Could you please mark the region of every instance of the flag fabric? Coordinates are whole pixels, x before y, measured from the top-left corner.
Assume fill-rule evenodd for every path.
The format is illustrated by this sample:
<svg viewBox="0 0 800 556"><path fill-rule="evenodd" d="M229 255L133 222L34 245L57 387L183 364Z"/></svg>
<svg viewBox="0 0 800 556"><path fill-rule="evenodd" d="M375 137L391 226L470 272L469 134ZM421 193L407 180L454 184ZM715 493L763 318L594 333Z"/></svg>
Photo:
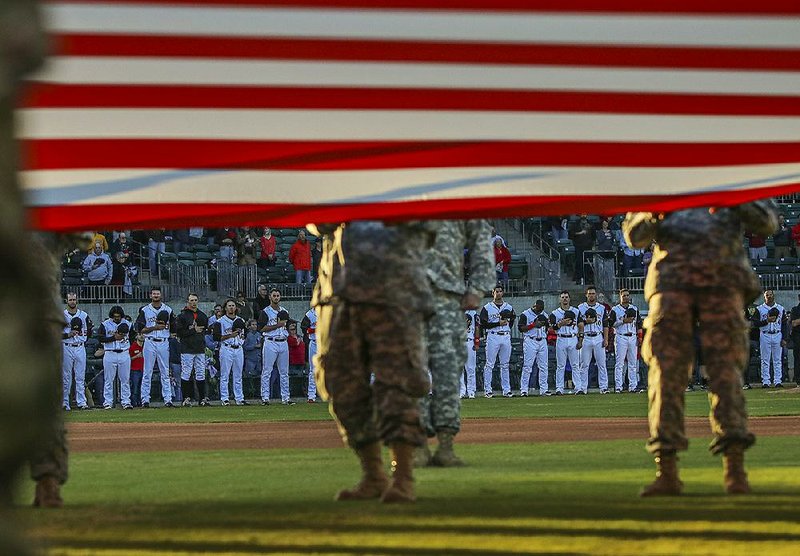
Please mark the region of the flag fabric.
<svg viewBox="0 0 800 556"><path fill-rule="evenodd" d="M22 176L34 227L51 230L230 224L301 225L310 221L622 212L633 209L671 210L681 207L733 203L800 190L800 3L793 1L734 2L726 0L133 0L49 0L43 5L54 51L45 69L36 75L17 113L23 156Z"/></svg>

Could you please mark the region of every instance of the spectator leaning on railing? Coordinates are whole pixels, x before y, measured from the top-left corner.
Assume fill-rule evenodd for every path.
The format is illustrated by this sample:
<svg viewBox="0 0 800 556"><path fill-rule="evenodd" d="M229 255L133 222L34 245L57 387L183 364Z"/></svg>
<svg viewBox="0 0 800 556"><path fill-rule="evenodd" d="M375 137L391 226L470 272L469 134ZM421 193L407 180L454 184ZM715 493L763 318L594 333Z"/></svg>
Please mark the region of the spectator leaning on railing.
<svg viewBox="0 0 800 556"><path fill-rule="evenodd" d="M305 232L301 230L298 234L298 238L290 249L288 257L289 261L293 266L296 271L296 284L311 283L311 253L310 244L306 238Z"/></svg>
<svg viewBox="0 0 800 556"><path fill-rule="evenodd" d="M83 268L86 273L87 279L90 285L106 285L110 283L113 275L113 265L111 259L104 251L101 242L96 242L92 253L87 256L83 263Z"/></svg>

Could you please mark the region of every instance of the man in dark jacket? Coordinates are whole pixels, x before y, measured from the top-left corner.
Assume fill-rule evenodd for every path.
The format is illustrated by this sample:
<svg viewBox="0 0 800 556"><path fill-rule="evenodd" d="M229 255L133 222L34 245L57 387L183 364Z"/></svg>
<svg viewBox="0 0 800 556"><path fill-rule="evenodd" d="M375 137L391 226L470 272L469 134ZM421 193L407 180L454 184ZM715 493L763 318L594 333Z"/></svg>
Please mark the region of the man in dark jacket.
<svg viewBox="0 0 800 556"><path fill-rule="evenodd" d="M183 396L183 406L192 406L193 390L191 376L194 370L199 398L199 405L209 407L210 403L207 394L207 387L205 377L206 367L205 344L204 334L208 323L208 317L198 307L199 297L192 293L187 296L187 305L182 311L176 320L176 332L181 344L181 389Z"/></svg>

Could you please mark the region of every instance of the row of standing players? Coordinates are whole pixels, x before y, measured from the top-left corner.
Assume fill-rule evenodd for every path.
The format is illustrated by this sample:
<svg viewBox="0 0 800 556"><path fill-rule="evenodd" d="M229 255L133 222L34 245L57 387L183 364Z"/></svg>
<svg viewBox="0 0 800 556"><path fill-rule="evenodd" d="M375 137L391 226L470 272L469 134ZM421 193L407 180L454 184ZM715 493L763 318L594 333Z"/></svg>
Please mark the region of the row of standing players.
<svg viewBox="0 0 800 556"><path fill-rule="evenodd" d="M511 332L515 324L522 337L523 361L519 392L521 396L529 396L534 366L538 370L538 394L548 396L553 393L548 384L548 333L556 336L555 396L564 394L566 364L571 366L575 395L588 394L589 367L593 358L597 367L600 392L606 395L609 391L606 355L612 329L616 358L614 384L616 393L621 393L627 371L629 392L638 392L638 349L641 343L642 319L638 308L631 303L630 291L624 289L620 291L620 303L610 308L597 301L597 289L593 286L586 287L586 301L576 307L572 306L569 291L561 291L559 298L559 306L550 313L545 312L544 302L540 300L517 316L512 306L503 300L504 289L498 284L492 292L494 298L479 311L471 310L465 312L467 330L466 347L467 351L466 380L462 380L461 397L474 398L476 386L475 372L478 346L482 330L486 335L485 351L486 361L483 376L485 397L493 398L492 383L494 366L499 362L502 396L513 397L509 376L509 364L511 356Z"/></svg>
<svg viewBox="0 0 800 556"><path fill-rule="evenodd" d="M223 406L230 405L229 381L232 377L233 400L236 405L248 405L244 398L242 379L244 362L245 321L237 315L237 305L231 298L224 303L224 315L207 317L198 307L198 295L188 294L186 307L178 315L162 300L160 288L152 288L151 303L140 308L135 322L125 319L123 308L116 306L110 309L108 318L99 325L96 335L103 346L104 391L103 407L110 410L114 405L114 380L119 377L122 409L132 409L130 381L131 358L130 351L130 337L132 329L144 336L142 353L144 370L141 387L141 403L143 408L150 408L153 369L159 369L164 407L173 407L169 368L169 337L174 334L181 342L181 383L184 405L191 405L194 389L191 379L194 373L201 407L210 405L206 380L205 335L210 332L219 346L220 380L220 401ZM274 366L278 368L282 405L294 405L289 395L288 311L280 305L281 293L274 287L269 293L270 303L258 315L258 330L263 334L261 386L262 405L269 405L271 384L269 379ZM86 356L85 344L94 327L87 313L77 307L77 295L71 292L67 297L67 306L64 311L65 327L62 334L63 352L62 374L63 380L63 408L70 411L69 397L74 376L77 406L88 410L85 388ZM316 386L313 376L313 358L316 351L316 313L310 309L299 324L309 337L309 357L312 363L308 387L308 396L312 401L316 396Z"/></svg>

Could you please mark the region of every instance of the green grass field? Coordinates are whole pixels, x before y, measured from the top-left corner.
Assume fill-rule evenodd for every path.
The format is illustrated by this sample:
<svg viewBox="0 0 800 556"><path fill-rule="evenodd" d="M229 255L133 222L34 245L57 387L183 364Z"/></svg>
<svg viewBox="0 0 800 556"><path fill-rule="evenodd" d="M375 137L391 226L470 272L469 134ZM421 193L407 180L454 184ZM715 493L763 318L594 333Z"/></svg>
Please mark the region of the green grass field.
<svg viewBox="0 0 800 556"><path fill-rule="evenodd" d="M257 554L507 554L797 554L800 549L800 443L797 436L760 438L747 455L754 495L736 498L722 495L721 462L706 451L707 438L694 439L681 464L686 495L671 499L643 500L635 496L639 488L653 478L653 463L643 448L644 438L601 442L476 445L459 445L459 452L470 465L460 469L424 469L417 471L418 504L396 508L375 503L336 503L331 500L336 490L358 480L356 458L346 449L316 449L72 454L70 481L63 490L68 505L61 511L37 511L21 507L19 514L34 536L47 544L51 554ZM523 417L644 416L646 395L476 400L464 404L465 417ZM292 406L71 413L70 421L243 421L273 419L327 419L325 404ZM753 415L800 415L800 396L750 391L747 404ZM686 395L690 415L706 415L708 402L701 392ZM33 487L27 482L20 493L20 504L28 504Z"/></svg>

